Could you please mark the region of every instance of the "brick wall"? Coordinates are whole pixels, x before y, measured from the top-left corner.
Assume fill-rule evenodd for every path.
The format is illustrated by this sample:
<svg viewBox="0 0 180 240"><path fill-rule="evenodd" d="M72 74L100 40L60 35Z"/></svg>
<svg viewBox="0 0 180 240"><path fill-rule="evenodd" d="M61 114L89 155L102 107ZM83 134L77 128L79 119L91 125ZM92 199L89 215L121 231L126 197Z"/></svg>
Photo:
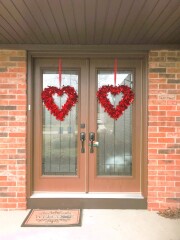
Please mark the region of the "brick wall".
<svg viewBox="0 0 180 240"><path fill-rule="evenodd" d="M151 51L149 57L149 116L148 139L148 163L148 209L153 210L164 209L170 207L180 207L180 51Z"/></svg>
<svg viewBox="0 0 180 240"><path fill-rule="evenodd" d="M0 209L26 209L26 191L25 186L26 178L25 180L26 172L26 148L25 150L26 142L26 73L26 51L0 50Z"/></svg>

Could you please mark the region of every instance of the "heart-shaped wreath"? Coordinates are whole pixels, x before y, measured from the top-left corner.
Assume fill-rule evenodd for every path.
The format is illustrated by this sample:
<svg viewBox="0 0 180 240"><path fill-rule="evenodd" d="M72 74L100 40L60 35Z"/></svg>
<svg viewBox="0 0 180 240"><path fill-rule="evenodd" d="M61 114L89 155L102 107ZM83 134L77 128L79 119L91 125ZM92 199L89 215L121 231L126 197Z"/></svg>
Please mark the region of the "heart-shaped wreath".
<svg viewBox="0 0 180 240"><path fill-rule="evenodd" d="M102 107L104 107L105 111L106 112L107 112L110 117L116 120L120 117L123 113L133 101L134 99L134 94L131 89L131 88L125 85L114 86L112 85L104 85L98 90L97 95L98 100ZM115 96L121 93L123 93L123 97L116 107L113 106L107 96L108 94L109 93L110 93Z"/></svg>
<svg viewBox="0 0 180 240"><path fill-rule="evenodd" d="M42 91L41 96L46 108L51 112L51 114L55 116L57 120L63 121L66 115L68 115L68 114L72 107L76 104L78 97L78 96L74 88L74 87L69 86L65 86L61 88L58 88L54 86L49 86ZM61 109L55 104L53 96L55 94L56 94L60 97L65 94L68 96L66 103L63 105Z"/></svg>

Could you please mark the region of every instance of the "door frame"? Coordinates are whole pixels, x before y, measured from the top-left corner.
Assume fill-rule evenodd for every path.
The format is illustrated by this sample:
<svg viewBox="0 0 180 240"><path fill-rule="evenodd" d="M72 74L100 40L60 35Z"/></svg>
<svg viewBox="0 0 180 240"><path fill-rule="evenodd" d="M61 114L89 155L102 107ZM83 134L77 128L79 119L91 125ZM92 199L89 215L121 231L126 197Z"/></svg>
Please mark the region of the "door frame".
<svg viewBox="0 0 180 240"><path fill-rule="evenodd" d="M84 205L82 206L86 208L106 208L123 208L123 206L126 208L146 208L147 202L147 86L147 71L148 55L148 51L136 51L131 52L123 51L117 46L111 46L107 48L107 46L93 46L90 51L85 51L78 46L77 49L74 46L73 51L67 48L64 50L53 52L55 51L32 51L28 52L27 57L27 149L27 192L27 198L28 206L38 206L38 199L31 198L33 191L33 128L32 123L33 115L33 111L31 111L31 106L33 106L33 84L34 66L34 62L36 58L56 58L60 57L69 59L76 58L105 58L103 59L119 57L119 62L130 59L141 61L141 69L143 95L142 119L141 140L142 144L141 155L142 162L141 163L141 192L142 198L125 195L113 198L110 205L109 202L110 198L106 198L107 196L96 198L93 196L87 199L83 196L76 197L74 201L72 196L69 198L61 196L63 207L66 202L68 206ZM51 198L51 202L56 205L56 201L58 201L58 205L59 207L59 202L56 197L53 201ZM42 201L41 197L39 201L40 207L42 202Z"/></svg>

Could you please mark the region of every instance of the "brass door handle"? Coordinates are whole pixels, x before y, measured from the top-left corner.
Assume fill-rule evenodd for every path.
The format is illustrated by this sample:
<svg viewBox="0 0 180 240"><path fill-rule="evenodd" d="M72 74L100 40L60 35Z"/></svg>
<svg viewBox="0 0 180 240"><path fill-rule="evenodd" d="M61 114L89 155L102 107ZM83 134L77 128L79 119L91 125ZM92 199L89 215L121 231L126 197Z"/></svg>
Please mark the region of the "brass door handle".
<svg viewBox="0 0 180 240"><path fill-rule="evenodd" d="M85 139L85 132L81 132L80 134L81 148L81 153L85 153L85 149L84 145Z"/></svg>
<svg viewBox="0 0 180 240"><path fill-rule="evenodd" d="M94 143L93 145L95 138L95 133L94 132L90 132L89 134L90 148L90 153L94 153Z"/></svg>

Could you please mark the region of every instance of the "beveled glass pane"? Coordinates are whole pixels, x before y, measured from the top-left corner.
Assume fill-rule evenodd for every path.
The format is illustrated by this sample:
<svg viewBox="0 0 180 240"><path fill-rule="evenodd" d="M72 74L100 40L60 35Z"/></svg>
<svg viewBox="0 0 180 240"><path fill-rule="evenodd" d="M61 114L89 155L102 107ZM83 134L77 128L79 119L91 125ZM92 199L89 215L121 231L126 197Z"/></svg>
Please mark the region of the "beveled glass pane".
<svg viewBox="0 0 180 240"><path fill-rule="evenodd" d="M115 175L128 176L132 176L132 104L124 111L123 115L118 118L118 120L115 120L109 116L105 111L104 113L104 108L98 103L98 107L97 124L98 128L97 130L97 134L99 145L97 152L97 175L104 176ZM114 85L114 75L112 71L104 70L98 70L98 89L104 85ZM117 74L116 85L126 85L132 88L133 86L133 74L130 72L118 72ZM122 98L123 94L121 94L114 96L109 92L108 97L112 105L116 106Z"/></svg>
<svg viewBox="0 0 180 240"><path fill-rule="evenodd" d="M77 175L77 120L78 122L77 113L77 104L73 106L69 114L65 117L64 121L60 121L55 118L47 109L43 103L43 147L42 175ZM78 94L78 71L63 71L62 78L62 87L69 85L75 88L75 89ZM49 71L43 71L43 89L49 86L55 86L59 88L59 76L57 72ZM54 94L54 102L58 105L60 109L65 103L67 99L67 95L65 94L60 97Z"/></svg>

